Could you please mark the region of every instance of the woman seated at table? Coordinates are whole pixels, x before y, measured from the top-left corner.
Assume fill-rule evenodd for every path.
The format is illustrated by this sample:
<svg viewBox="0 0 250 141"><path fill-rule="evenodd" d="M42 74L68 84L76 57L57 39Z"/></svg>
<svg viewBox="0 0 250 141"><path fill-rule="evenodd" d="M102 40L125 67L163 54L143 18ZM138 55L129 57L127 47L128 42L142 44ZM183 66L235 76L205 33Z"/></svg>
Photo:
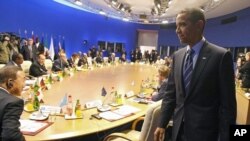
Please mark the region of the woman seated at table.
<svg viewBox="0 0 250 141"><path fill-rule="evenodd" d="M159 85L160 85L158 90L157 91L152 93L152 95L151 100L153 101L157 101L161 100L164 96L166 92L167 83L168 81L167 79L170 72L170 69L165 65L163 65L159 67L158 72Z"/></svg>

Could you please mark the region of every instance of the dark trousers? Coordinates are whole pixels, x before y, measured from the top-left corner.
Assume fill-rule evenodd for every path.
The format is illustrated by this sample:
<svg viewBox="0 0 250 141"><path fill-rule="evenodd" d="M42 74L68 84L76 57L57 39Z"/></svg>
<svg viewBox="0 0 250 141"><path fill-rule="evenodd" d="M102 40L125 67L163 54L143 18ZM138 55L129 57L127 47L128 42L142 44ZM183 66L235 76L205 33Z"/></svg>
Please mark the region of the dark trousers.
<svg viewBox="0 0 250 141"><path fill-rule="evenodd" d="M182 122L177 136L177 141L186 141L185 135L184 132L184 122Z"/></svg>

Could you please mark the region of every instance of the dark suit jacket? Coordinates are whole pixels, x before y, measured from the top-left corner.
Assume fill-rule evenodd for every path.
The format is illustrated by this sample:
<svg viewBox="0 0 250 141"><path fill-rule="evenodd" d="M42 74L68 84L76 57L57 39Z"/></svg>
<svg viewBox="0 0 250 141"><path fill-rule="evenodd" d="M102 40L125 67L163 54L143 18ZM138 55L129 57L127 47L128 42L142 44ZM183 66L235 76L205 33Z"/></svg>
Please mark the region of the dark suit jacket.
<svg viewBox="0 0 250 141"><path fill-rule="evenodd" d="M22 65L18 65L13 62L15 61L10 61L5 65L8 66L17 66L21 69L23 70L21 66Z"/></svg>
<svg viewBox="0 0 250 141"><path fill-rule="evenodd" d="M218 136L220 136L220 141L229 141L229 124L235 124L236 116L236 104L235 91L234 74L232 57L229 52L222 48L207 42L206 41L201 49L194 69L192 75L189 91L184 98L185 87L184 89L182 74L183 74L182 68L186 52L186 48L181 49L173 55L173 62L170 74L168 78L168 83L166 93L162 103L162 110L160 123L160 127L165 128L171 117L174 112L173 118L174 122L172 140L175 141L182 122L184 123L184 130L186 138L186 141L218 141Z"/></svg>
<svg viewBox="0 0 250 141"><path fill-rule="evenodd" d="M36 77L43 76L41 75L46 75L47 73L47 68L46 70L45 66L41 65L37 62L36 62L32 63L32 64L29 70L29 75Z"/></svg>
<svg viewBox="0 0 250 141"><path fill-rule="evenodd" d="M240 71L240 78L238 78L242 80L242 86L240 87L246 88L250 88L250 61L248 61L240 68L239 73Z"/></svg>
<svg viewBox="0 0 250 141"><path fill-rule="evenodd" d="M69 67L68 63L66 62L64 62L60 59L56 59L58 60L55 60L52 67L52 71L56 71L55 72L59 71L63 71L64 69Z"/></svg>
<svg viewBox="0 0 250 141"><path fill-rule="evenodd" d="M33 45L32 48L32 56L30 55L30 51L27 45L25 46L23 46L21 53L22 53L24 60L30 60L31 61L36 60L37 57L39 52L38 52L36 47Z"/></svg>
<svg viewBox="0 0 250 141"><path fill-rule="evenodd" d="M74 63L72 58L70 58L67 60L70 67L74 67Z"/></svg>
<svg viewBox="0 0 250 141"><path fill-rule="evenodd" d="M19 129L20 124L19 120L22 113L24 104L23 100L16 97L8 93L4 90L0 88L0 140L5 141L21 141L25 140L22 134Z"/></svg>

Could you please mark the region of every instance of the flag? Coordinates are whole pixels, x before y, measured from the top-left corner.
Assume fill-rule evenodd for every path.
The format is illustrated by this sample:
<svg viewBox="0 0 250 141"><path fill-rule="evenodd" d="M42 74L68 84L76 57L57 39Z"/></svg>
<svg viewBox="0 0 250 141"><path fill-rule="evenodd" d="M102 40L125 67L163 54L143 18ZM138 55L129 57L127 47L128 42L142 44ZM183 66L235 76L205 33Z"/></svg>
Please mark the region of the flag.
<svg viewBox="0 0 250 141"><path fill-rule="evenodd" d="M51 35L51 39L49 51L49 56L50 56L53 61L54 59L55 53L54 49L53 38Z"/></svg>
<svg viewBox="0 0 250 141"><path fill-rule="evenodd" d="M32 38L35 45L35 38L34 31L32 31L31 34L32 34Z"/></svg>
<svg viewBox="0 0 250 141"><path fill-rule="evenodd" d="M68 102L67 98L67 94L65 94L65 95L61 101L60 100L60 105L58 106L62 107L66 105L67 105L67 100Z"/></svg>
<svg viewBox="0 0 250 141"><path fill-rule="evenodd" d="M44 34L42 34L42 36L40 40L40 42L43 46L44 44Z"/></svg>
<svg viewBox="0 0 250 141"><path fill-rule="evenodd" d="M103 86L101 94L102 96L106 96L107 93L105 88Z"/></svg>
<svg viewBox="0 0 250 141"><path fill-rule="evenodd" d="M58 44L59 50L59 52L62 48L62 47L60 42L60 40Z"/></svg>
<svg viewBox="0 0 250 141"><path fill-rule="evenodd" d="M45 36L44 43L44 47L49 48L48 44L47 33Z"/></svg>
<svg viewBox="0 0 250 141"><path fill-rule="evenodd" d="M65 39L63 35L62 40L62 48L65 52L66 51L65 48Z"/></svg>

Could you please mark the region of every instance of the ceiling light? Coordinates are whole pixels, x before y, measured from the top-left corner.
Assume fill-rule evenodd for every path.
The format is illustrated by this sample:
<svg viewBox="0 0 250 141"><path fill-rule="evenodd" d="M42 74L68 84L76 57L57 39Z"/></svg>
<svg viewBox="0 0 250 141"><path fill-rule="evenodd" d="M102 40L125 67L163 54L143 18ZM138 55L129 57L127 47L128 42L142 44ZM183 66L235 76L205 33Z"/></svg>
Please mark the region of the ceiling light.
<svg viewBox="0 0 250 141"><path fill-rule="evenodd" d="M219 0L214 0L214 2L217 2L221 0Z"/></svg>
<svg viewBox="0 0 250 141"><path fill-rule="evenodd" d="M112 0L112 4L115 5L117 4L117 0Z"/></svg>
<svg viewBox="0 0 250 141"><path fill-rule="evenodd" d="M83 3L79 0L75 0L75 4L81 6L82 4Z"/></svg>
<svg viewBox="0 0 250 141"><path fill-rule="evenodd" d="M158 3L157 6L159 8L162 6Z"/></svg>
<svg viewBox="0 0 250 141"><path fill-rule="evenodd" d="M165 20L161 22L164 24L167 24L168 22L169 21Z"/></svg>
<svg viewBox="0 0 250 141"><path fill-rule="evenodd" d="M101 10L100 12L99 10L99 14L104 15L106 15L106 13Z"/></svg>
<svg viewBox="0 0 250 141"><path fill-rule="evenodd" d="M129 19L127 18L123 18L123 21L129 21Z"/></svg>
<svg viewBox="0 0 250 141"><path fill-rule="evenodd" d="M172 1L170 1L169 0L168 5L171 5L172 3Z"/></svg>

